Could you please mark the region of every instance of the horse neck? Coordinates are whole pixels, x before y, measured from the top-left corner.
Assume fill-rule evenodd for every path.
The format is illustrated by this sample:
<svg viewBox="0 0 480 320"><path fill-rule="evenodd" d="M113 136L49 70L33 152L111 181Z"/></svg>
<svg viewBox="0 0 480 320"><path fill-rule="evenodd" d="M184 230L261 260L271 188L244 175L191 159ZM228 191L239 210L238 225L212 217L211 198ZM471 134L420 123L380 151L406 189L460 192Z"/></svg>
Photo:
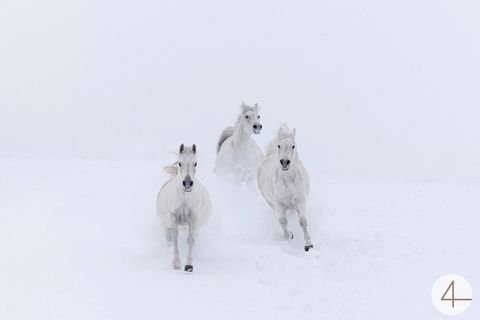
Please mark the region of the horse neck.
<svg viewBox="0 0 480 320"><path fill-rule="evenodd" d="M232 136L233 141L235 145L236 146L240 146L244 145L248 142L250 138L250 134L245 132L240 124L236 126L234 132Z"/></svg>

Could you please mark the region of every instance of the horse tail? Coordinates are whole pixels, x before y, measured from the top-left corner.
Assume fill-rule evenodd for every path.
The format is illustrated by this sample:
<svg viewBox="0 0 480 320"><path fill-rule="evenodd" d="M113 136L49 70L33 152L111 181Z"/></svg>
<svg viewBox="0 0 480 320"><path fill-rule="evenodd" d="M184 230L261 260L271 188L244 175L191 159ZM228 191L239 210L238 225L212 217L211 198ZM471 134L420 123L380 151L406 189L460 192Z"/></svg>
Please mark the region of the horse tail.
<svg viewBox="0 0 480 320"><path fill-rule="evenodd" d="M178 173L178 161L169 166L165 166L163 172L173 177L177 175Z"/></svg>
<svg viewBox="0 0 480 320"><path fill-rule="evenodd" d="M233 127L228 127L223 130L220 136L219 140L217 144L217 154L218 154L221 148L221 147L226 140L233 135L235 128L235 127L231 126Z"/></svg>

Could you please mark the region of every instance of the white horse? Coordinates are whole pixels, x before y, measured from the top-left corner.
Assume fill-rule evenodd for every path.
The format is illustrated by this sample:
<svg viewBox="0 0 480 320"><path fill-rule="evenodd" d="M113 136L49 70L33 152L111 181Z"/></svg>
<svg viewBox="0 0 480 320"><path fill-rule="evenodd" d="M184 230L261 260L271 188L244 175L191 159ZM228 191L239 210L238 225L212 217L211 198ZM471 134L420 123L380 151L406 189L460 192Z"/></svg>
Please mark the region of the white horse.
<svg viewBox="0 0 480 320"><path fill-rule="evenodd" d="M259 120L260 116L258 112L258 105L256 104L252 107L242 103L240 116L239 115L235 126L225 128L220 137L217 146L217 156L215 166L215 171L218 175L230 177L239 182L245 182L249 183L254 181L258 165L264 156L262 151L251 137L252 133L257 134L261 133L262 125Z"/></svg>
<svg viewBox="0 0 480 320"><path fill-rule="evenodd" d="M173 269L180 269L181 262L179 257L178 240L179 227L187 228L188 232L187 242L188 244L188 253L184 270L191 273L193 269L192 252L195 240L197 228L203 224L208 218L211 212L211 200L208 192L204 186L195 177L197 164L195 143L192 147L186 147L182 144L179 150L178 161L172 165L165 168L165 172L171 175L170 179L163 185L157 197L157 212L163 223L169 244L173 243L174 252L173 265Z"/></svg>
<svg viewBox="0 0 480 320"><path fill-rule="evenodd" d="M307 229L306 208L306 202L309 191L309 176L297 154L297 150L295 140L296 129L290 132L286 125L282 125L278 131L277 137L272 140L268 146L266 158L260 164L257 175L258 186L263 196L268 204L279 216L279 222L283 229L285 238L289 240L293 238L293 233L287 229L287 212L297 212L299 223L303 230L305 242L305 251L309 251L313 247L310 236Z"/></svg>

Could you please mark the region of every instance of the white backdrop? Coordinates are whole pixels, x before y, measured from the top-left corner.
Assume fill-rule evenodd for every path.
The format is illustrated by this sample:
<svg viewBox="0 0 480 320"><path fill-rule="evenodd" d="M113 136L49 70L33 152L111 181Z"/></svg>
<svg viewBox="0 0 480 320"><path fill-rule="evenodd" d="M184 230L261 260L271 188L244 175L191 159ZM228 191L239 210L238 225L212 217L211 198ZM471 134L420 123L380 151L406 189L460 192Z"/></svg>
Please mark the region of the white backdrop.
<svg viewBox="0 0 480 320"><path fill-rule="evenodd" d="M181 142L195 142L211 153L218 134L224 125L233 122L241 101L258 102L262 108L265 130L259 141L265 144L280 123L286 121L293 127L297 127L304 144L316 150L309 162L328 174L374 176L394 176L403 178L478 181L480 177L480 130L478 125L480 100L480 19L479 1L298 1L245 1L234 3L222 1L21 1L2 1L0 6L0 142L2 154L21 153L62 154L114 158L121 157L154 158ZM203 133L199 141L192 141L199 131Z"/></svg>

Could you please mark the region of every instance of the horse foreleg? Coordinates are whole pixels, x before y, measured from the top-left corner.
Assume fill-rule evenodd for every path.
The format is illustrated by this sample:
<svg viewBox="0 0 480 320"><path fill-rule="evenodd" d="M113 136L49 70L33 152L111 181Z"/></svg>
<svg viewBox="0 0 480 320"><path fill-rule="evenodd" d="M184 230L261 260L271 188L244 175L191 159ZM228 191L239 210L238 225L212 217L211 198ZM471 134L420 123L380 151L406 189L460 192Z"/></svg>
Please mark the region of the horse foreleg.
<svg viewBox="0 0 480 320"><path fill-rule="evenodd" d="M170 229L171 239L172 237L173 243L174 256L173 261L173 268L176 269L180 269L181 263L179 255L178 240L178 223L179 222L175 221Z"/></svg>
<svg viewBox="0 0 480 320"><path fill-rule="evenodd" d="M298 210L298 217L299 223L304 233L305 245L304 249L306 250L304 251L308 251L313 248L313 245L307 228L308 224L305 214L305 210L304 206Z"/></svg>
<svg viewBox="0 0 480 320"><path fill-rule="evenodd" d="M192 257L193 248L195 241L195 227L194 218L192 214L193 213L190 213L188 219L188 238L187 236L188 251L186 263L184 271L191 272L193 271L193 255Z"/></svg>
<svg viewBox="0 0 480 320"><path fill-rule="evenodd" d="M173 239L172 236L171 228L169 228L165 227L165 233L166 241L169 249L170 247L171 249Z"/></svg>
<svg viewBox="0 0 480 320"><path fill-rule="evenodd" d="M285 239L289 240L293 239L293 233L287 229L287 221L286 214L287 210L284 208L280 206L278 206L277 209L277 211L279 215L279 222L284 232L284 235Z"/></svg>

